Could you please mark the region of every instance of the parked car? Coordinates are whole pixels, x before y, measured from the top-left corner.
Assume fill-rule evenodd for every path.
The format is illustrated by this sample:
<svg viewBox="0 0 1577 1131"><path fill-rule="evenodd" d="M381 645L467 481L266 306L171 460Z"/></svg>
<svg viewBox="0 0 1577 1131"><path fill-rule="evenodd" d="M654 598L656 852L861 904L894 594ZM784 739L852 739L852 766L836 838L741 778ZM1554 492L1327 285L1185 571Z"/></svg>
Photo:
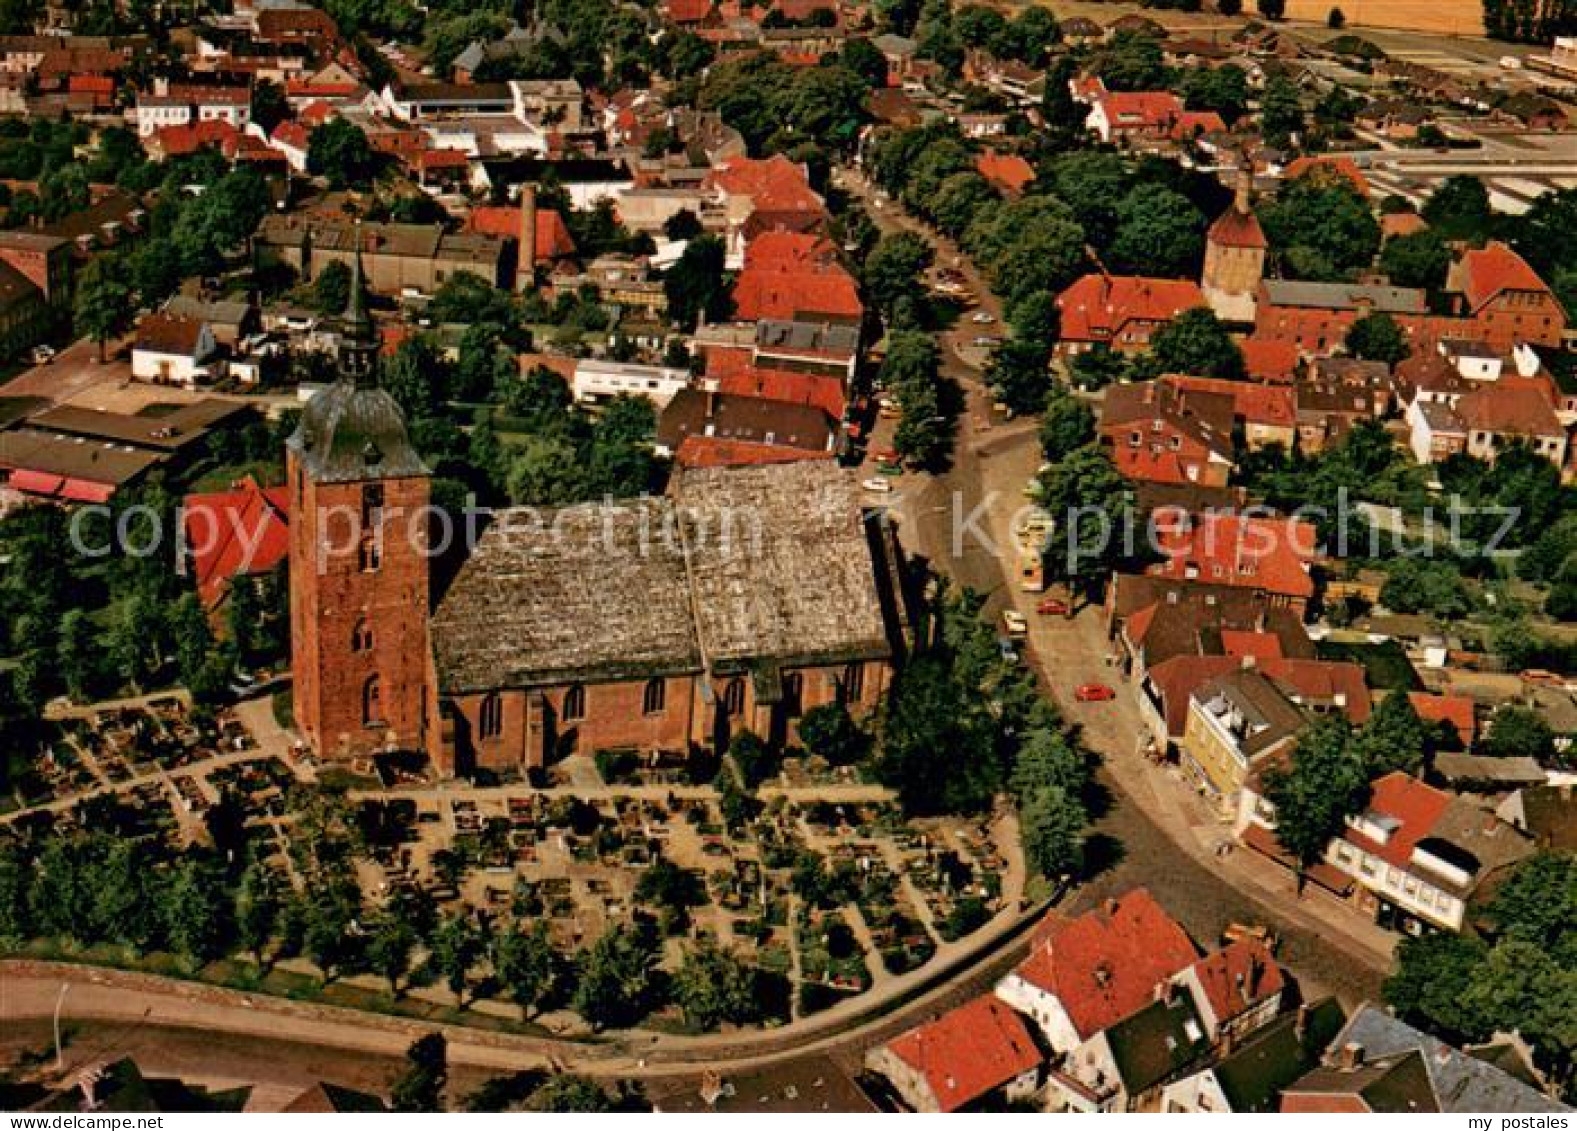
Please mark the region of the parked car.
<svg viewBox="0 0 1577 1131"><path fill-rule="evenodd" d="M874 449L871 454L878 462L887 463L896 463L900 461L900 456L896 449L890 447Z"/></svg>
<svg viewBox="0 0 1577 1131"><path fill-rule="evenodd" d="M33 348L30 355L31 360L34 365L42 365L51 361L56 355L57 351L49 345L38 345Z"/></svg>
<svg viewBox="0 0 1577 1131"><path fill-rule="evenodd" d="M996 320L994 316L988 312L982 310L973 315L971 319L972 322L979 325L988 325L994 323Z"/></svg>
<svg viewBox="0 0 1577 1131"><path fill-rule="evenodd" d="M1090 683L1079 686L1075 692L1075 699L1080 702L1103 702L1115 699L1116 693L1112 688L1104 684L1096 683Z"/></svg>
<svg viewBox="0 0 1577 1131"><path fill-rule="evenodd" d="M1015 609L1005 609L1002 614L1002 622L1007 635L1012 638L1022 638L1027 635L1029 627L1027 618Z"/></svg>
<svg viewBox="0 0 1577 1131"><path fill-rule="evenodd" d="M889 480L878 476L866 479L862 483L863 489L870 492L883 494L892 492L893 486Z"/></svg>
<svg viewBox="0 0 1577 1131"><path fill-rule="evenodd" d="M1058 598L1046 598L1038 604L1036 610L1039 615L1050 616L1069 616L1071 612L1070 607L1066 601Z"/></svg>

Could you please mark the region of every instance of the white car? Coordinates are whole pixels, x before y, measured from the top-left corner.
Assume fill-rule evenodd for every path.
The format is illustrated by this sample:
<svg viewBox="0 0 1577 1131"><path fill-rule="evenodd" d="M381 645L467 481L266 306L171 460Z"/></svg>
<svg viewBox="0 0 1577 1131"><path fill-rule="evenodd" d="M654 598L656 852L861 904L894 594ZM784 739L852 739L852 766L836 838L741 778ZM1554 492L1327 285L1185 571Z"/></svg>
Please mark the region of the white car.
<svg viewBox="0 0 1577 1131"><path fill-rule="evenodd" d="M885 494L893 492L893 486L889 479L879 476L866 479L862 483L863 489L872 493Z"/></svg>
<svg viewBox="0 0 1577 1131"><path fill-rule="evenodd" d="M30 355L31 360L34 365L43 365L51 361L56 355L56 350L48 345L38 345L33 348Z"/></svg>
<svg viewBox="0 0 1577 1131"><path fill-rule="evenodd" d="M1002 622L1006 633L1009 638L1017 639L1027 636L1029 628L1027 617L1013 609L1005 609L1002 614Z"/></svg>
<svg viewBox="0 0 1577 1131"><path fill-rule="evenodd" d="M995 317L987 311L981 311L972 316L972 320L975 324L984 325L992 324L996 321Z"/></svg>

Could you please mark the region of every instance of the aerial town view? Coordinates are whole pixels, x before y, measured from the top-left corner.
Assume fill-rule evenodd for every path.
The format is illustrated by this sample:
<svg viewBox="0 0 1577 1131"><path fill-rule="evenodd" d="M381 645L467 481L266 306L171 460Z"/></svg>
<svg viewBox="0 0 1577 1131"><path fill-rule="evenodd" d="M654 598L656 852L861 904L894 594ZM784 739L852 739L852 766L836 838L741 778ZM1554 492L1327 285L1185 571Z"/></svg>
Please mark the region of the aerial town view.
<svg viewBox="0 0 1577 1131"><path fill-rule="evenodd" d="M0 1105L9 1126L151 1128L192 1113L1002 1113L1429 1113L1463 1131L1572 1128L1577 1062L1577 0L0 0Z"/></svg>

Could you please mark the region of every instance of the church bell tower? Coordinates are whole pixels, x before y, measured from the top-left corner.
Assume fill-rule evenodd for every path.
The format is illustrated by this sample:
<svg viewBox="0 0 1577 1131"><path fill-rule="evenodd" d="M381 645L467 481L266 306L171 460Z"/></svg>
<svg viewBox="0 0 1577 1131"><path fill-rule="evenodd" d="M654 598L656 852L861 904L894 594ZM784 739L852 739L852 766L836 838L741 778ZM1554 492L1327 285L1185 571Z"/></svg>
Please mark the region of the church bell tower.
<svg viewBox="0 0 1577 1131"><path fill-rule="evenodd" d="M358 224L349 300L338 322L337 379L305 405L299 427L287 443L287 484L290 502L290 588L294 718L298 730L319 757L337 761L386 750L419 750L425 746L425 685L428 653L430 472L411 445L402 409L378 381L379 338L366 301Z"/></svg>

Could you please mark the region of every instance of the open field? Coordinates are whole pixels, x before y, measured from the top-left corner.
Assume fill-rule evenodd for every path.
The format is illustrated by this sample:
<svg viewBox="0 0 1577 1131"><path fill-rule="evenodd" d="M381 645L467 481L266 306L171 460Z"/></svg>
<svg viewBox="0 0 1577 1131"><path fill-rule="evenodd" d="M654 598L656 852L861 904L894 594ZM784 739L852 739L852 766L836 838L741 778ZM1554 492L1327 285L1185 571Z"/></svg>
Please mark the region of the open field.
<svg viewBox="0 0 1577 1131"><path fill-rule="evenodd" d="M1348 27L1367 26L1468 36L1483 36L1482 5L1476 0L1287 0L1287 19L1324 23L1333 7L1341 8Z"/></svg>
<svg viewBox="0 0 1577 1131"><path fill-rule="evenodd" d="M1483 36L1482 9L1479 0L1287 0L1287 20L1324 25L1333 6L1341 8L1348 27L1371 27L1462 36ZM1042 0L1059 18L1088 17L1105 25L1129 12L1138 11L1169 28L1193 33L1235 29L1243 20L1225 18L1211 12L1187 13L1157 9L1140 9L1138 4L1100 0ZM1255 0L1247 0L1244 7L1250 17L1256 9Z"/></svg>

